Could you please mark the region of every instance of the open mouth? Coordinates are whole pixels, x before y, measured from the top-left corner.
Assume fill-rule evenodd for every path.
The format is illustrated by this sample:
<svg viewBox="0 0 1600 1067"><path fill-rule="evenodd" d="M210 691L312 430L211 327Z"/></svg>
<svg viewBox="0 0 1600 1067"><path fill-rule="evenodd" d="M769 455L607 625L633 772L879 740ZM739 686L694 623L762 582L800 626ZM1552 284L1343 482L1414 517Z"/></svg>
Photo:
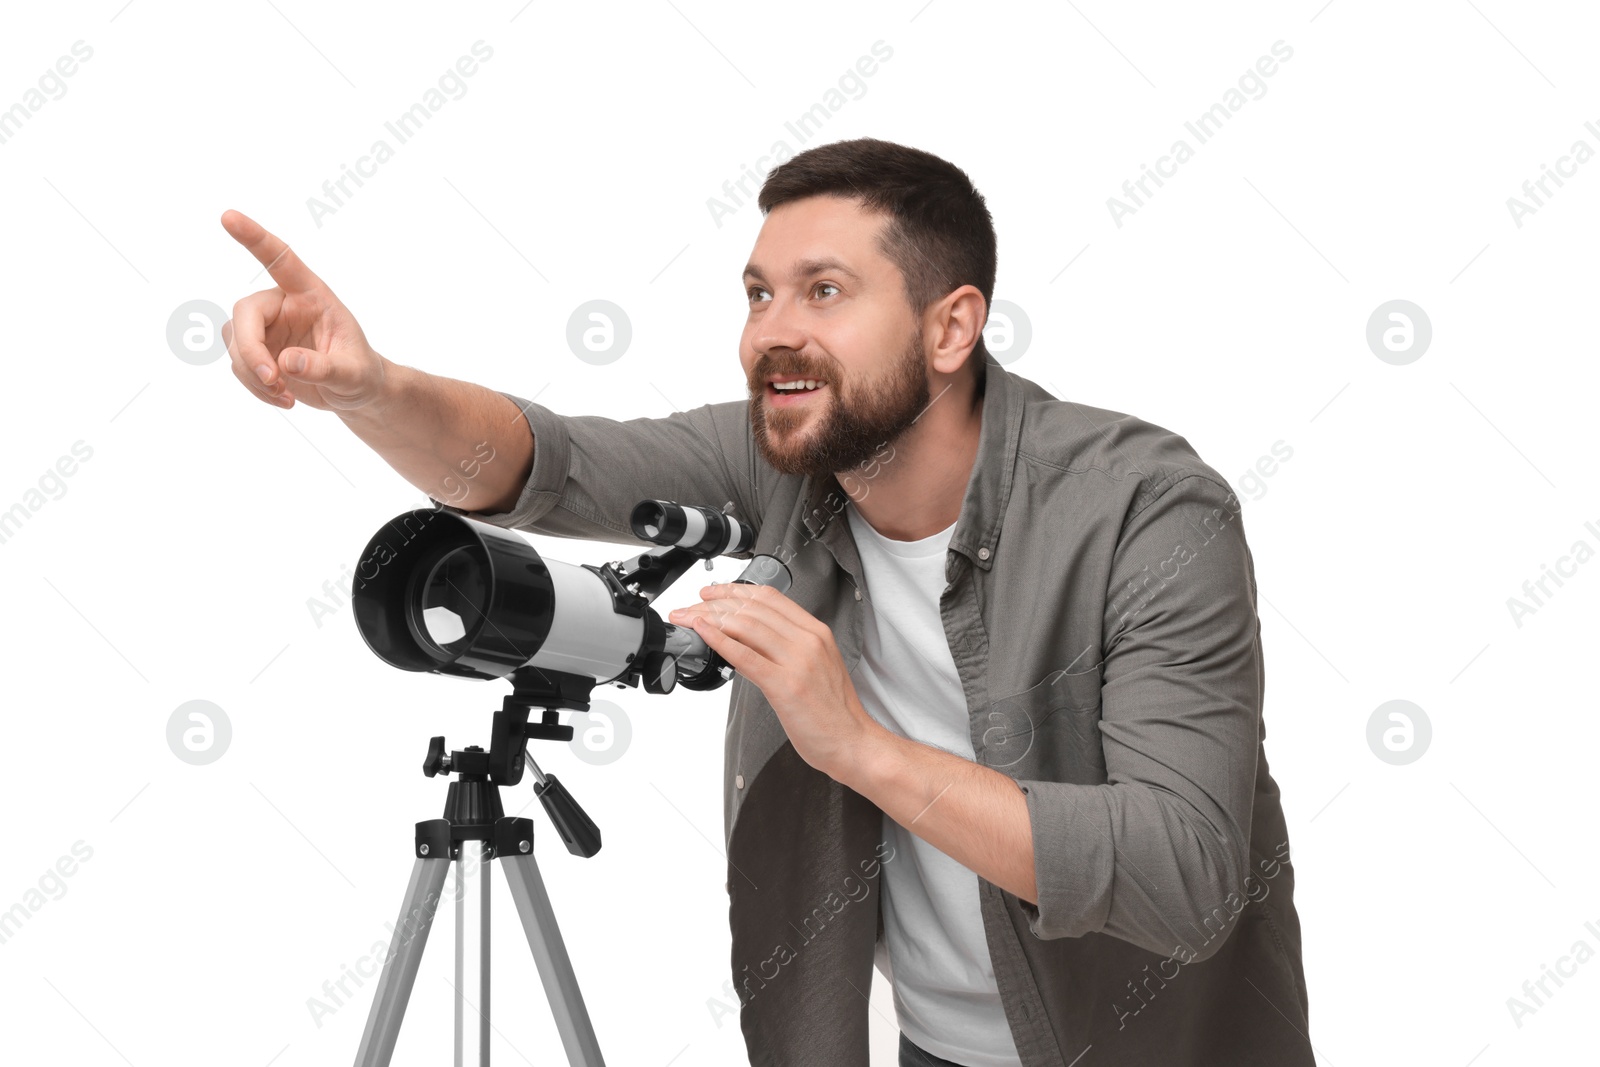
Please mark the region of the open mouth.
<svg viewBox="0 0 1600 1067"><path fill-rule="evenodd" d="M768 381L765 391L767 401L775 406L787 406L803 403L809 398L825 390L828 385L817 380L809 379L798 379L780 382Z"/></svg>

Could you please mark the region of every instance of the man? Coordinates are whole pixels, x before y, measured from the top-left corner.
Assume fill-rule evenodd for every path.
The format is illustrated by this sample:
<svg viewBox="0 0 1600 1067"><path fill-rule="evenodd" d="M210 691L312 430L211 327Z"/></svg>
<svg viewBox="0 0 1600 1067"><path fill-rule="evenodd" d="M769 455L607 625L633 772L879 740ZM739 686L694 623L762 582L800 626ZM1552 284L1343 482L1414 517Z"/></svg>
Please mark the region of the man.
<svg viewBox="0 0 1600 1067"><path fill-rule="evenodd" d="M754 550L784 558L794 577L788 594L728 582L668 619L693 628L735 668L726 745L725 802L733 975L752 1064L866 1067L868 991L875 962L892 984L904 1066L1313 1065L1285 819L1263 752L1263 671L1252 568L1236 497L1180 436L1128 415L1065 402L986 358L982 335L995 279L995 235L984 201L961 170L926 152L865 138L815 147L774 168L758 197L765 219L742 279L750 312L739 345L750 397L647 420L560 415L519 398L396 365L372 351L352 316L284 244L236 212L223 225L270 269L278 287L241 300L225 333L238 378L267 403L327 407L435 501L487 522L553 535L630 542L628 511L646 496L723 507L760 529Z"/></svg>

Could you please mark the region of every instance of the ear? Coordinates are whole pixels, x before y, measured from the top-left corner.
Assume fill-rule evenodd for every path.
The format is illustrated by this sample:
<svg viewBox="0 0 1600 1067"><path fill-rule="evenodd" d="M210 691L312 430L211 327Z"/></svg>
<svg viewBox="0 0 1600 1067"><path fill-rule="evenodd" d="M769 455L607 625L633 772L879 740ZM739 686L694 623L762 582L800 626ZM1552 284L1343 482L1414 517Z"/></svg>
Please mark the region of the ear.
<svg viewBox="0 0 1600 1067"><path fill-rule="evenodd" d="M924 328L932 369L942 374L957 374L966 363L973 349L980 340L987 318L987 305L980 291L972 285L964 285L954 290L928 308L925 314Z"/></svg>

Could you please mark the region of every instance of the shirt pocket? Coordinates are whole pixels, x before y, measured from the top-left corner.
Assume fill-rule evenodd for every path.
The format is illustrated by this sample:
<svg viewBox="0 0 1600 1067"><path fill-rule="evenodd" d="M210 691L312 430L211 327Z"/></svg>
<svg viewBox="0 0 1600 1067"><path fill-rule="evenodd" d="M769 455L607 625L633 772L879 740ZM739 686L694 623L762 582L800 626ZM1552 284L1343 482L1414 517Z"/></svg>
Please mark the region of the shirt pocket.
<svg viewBox="0 0 1600 1067"><path fill-rule="evenodd" d="M1100 785L1106 781L1106 768L1099 726L1101 703L1097 696L1073 691L1069 677L1058 671L1035 686L993 701L976 714L973 732L976 761L1016 778Z"/></svg>

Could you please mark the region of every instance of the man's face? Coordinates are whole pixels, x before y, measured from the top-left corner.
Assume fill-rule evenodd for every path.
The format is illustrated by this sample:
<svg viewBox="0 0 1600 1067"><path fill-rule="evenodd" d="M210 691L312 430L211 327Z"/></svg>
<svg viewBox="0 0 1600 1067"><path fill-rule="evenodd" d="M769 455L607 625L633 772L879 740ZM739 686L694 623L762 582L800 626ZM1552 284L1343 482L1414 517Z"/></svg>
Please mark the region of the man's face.
<svg viewBox="0 0 1600 1067"><path fill-rule="evenodd" d="M930 401L921 325L908 303L900 270L878 250L878 237L889 217L865 211L854 201L820 195L778 206L766 217L744 278L750 312L741 339L740 357L750 391L750 419L755 442L764 459L781 473L822 477L857 467L912 425ZM820 384L815 390L783 391L774 385L809 379Z"/></svg>

